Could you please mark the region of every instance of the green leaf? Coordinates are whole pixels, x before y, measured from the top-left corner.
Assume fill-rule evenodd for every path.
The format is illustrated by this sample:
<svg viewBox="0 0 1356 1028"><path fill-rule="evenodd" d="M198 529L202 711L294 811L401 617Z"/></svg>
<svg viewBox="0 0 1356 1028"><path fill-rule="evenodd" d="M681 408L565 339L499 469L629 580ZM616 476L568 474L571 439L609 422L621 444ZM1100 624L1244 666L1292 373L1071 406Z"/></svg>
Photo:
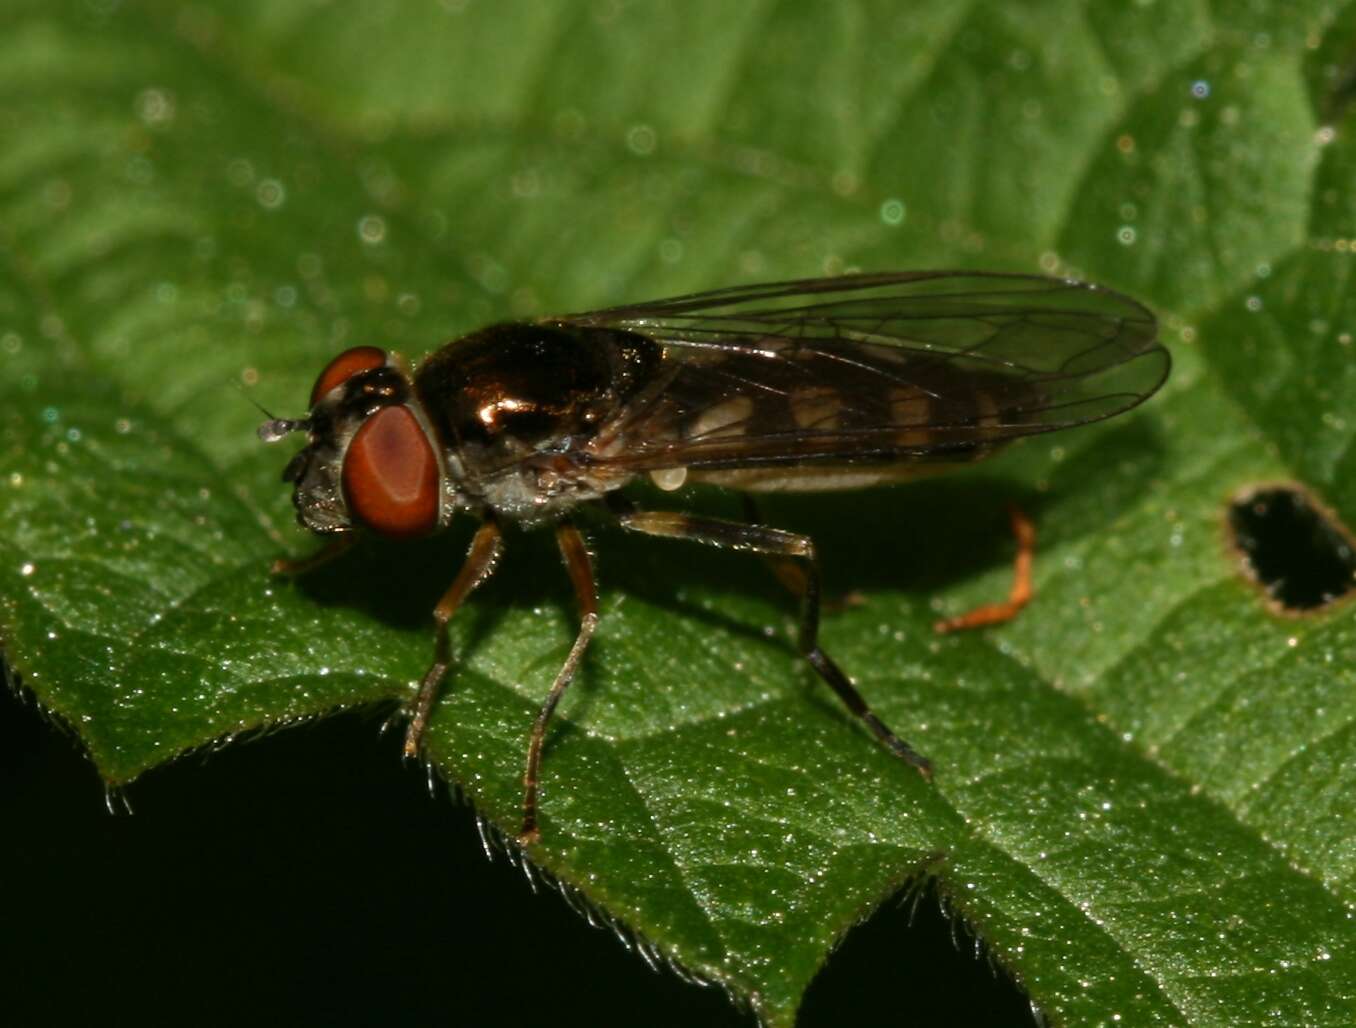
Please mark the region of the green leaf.
<svg viewBox="0 0 1356 1028"><path fill-rule="evenodd" d="M294 585L268 577L272 558L309 552L277 475L287 455L255 440L258 416L232 384L281 412L297 412L323 361L346 344L379 342L415 357L484 322L751 281L868 268L965 266L1085 274L1153 304L1178 365L1164 394L1128 418L1017 448L972 474L854 497L784 498L768 505L769 521L816 537L832 590L864 598L826 616L822 639L884 719L936 762L931 786L876 745L794 654L791 605L756 561L596 531L603 629L548 741L538 863L682 966L728 986L772 1025L791 1024L802 992L845 931L908 881L928 876L1055 1024L1346 1024L1356 1017L1356 817L1355 606L1282 618L1243 577L1224 530L1227 501L1257 481L1299 481L1350 523L1356 518L1356 221L1351 73L1356 7L1334 4L761 3L607 4L43 4L14 0L0 17L0 623L7 657L46 708L71 725L111 784L233 734L408 695L430 656L428 612L457 568L471 526L411 546L371 546ZM573 636L575 610L548 538L514 537L502 572L453 624L460 664L430 730L430 757L506 833L516 830L526 730ZM1015 498L1038 517L1037 602L1009 626L938 639L930 621L1004 592L1010 552L1001 504ZM689 497L696 509L735 516L739 502L713 491Z"/></svg>

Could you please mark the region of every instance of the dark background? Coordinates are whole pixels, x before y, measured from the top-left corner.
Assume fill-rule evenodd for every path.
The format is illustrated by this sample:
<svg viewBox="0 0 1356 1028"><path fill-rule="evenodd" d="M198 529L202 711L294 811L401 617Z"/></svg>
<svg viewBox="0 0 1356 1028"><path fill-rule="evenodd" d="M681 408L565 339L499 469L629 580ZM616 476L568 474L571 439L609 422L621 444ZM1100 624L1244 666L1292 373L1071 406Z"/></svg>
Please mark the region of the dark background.
<svg viewBox="0 0 1356 1028"><path fill-rule="evenodd" d="M69 735L47 721L28 697L0 687L0 801L3 805L4 961L10 1023L231 1023L536 1024L548 1010L552 1023L753 1026L753 1015L733 1008L720 989L689 986L670 973L653 971L606 930L592 927L550 889L532 893L519 869L500 856L487 861L469 808L454 803L442 787L430 798L420 770L401 765L398 737L378 735L381 711L353 712L190 757L149 774L126 791L134 816L110 816L97 775ZM851 933L807 995L799 1024L938 1024L1031 1025L1029 1005L1016 987L977 953L970 933L943 914L931 889L915 905L893 901Z"/></svg>

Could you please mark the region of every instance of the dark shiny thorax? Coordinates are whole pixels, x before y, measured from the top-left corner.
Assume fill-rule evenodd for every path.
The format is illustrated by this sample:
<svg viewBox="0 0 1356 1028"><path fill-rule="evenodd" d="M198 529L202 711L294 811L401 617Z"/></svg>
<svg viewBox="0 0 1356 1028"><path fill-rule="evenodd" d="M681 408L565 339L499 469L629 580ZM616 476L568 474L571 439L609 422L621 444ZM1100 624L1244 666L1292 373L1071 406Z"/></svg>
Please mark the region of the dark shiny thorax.
<svg viewBox="0 0 1356 1028"><path fill-rule="evenodd" d="M416 372L414 386L429 420L445 447L458 456L468 474L487 477L535 453L566 453L593 438L652 378L663 356L660 346L644 336L619 330L550 324L508 323L492 326L449 343L426 360Z"/></svg>

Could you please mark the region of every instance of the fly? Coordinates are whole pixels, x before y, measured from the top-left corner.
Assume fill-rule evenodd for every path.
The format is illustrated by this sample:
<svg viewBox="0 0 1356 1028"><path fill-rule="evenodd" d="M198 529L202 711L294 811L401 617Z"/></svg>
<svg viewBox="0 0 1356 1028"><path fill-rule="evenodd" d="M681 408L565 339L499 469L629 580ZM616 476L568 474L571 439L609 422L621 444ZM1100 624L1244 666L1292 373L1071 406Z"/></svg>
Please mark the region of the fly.
<svg viewBox="0 0 1356 1028"><path fill-rule="evenodd" d="M584 505L603 507L623 530L762 554L801 599L799 650L827 684L889 751L930 778L931 763L876 717L849 679L817 643L821 573L811 538L760 524L637 509L617 491L645 475L665 491L698 481L753 492L849 490L981 460L1016 438L1100 421L1135 407L1159 389L1171 366L1151 313L1132 299L1096 285L1043 277L994 273L925 271L853 275L741 287L585 313L491 326L445 344L415 369L387 349L365 345L341 353L318 375L304 419L269 419L258 432L269 443L303 430L308 443L285 467L300 524L332 542L314 558L276 563L277 573L301 573L345 549L365 533L400 539L435 534L462 511L480 519L465 562L433 612L436 655L411 702L404 751L417 756L451 657L447 623L469 594L492 574L504 549L504 526L552 526L580 608L580 631L530 730L524 779L522 840L538 840L538 781L546 729L599 623L592 562L572 515ZM938 625L943 630L1005 620L1029 597L1030 525L1013 512L1021 551L1011 599Z"/></svg>

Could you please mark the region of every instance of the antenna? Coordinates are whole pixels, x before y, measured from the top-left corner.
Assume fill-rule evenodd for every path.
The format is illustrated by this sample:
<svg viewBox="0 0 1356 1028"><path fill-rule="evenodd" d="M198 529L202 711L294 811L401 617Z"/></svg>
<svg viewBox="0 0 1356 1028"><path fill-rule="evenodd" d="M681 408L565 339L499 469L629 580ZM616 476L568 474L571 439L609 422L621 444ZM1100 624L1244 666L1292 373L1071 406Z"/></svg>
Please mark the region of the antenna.
<svg viewBox="0 0 1356 1028"><path fill-rule="evenodd" d="M309 430L311 422L309 418L293 419L278 419L266 408L251 396L238 381L232 380L244 398L259 410L267 419L257 430L258 437L266 444L276 442L292 432L296 431Z"/></svg>
<svg viewBox="0 0 1356 1028"><path fill-rule="evenodd" d="M266 443L276 442L292 432L297 431L309 430L311 423L307 417L302 419L271 419L262 424L257 431L258 437Z"/></svg>

